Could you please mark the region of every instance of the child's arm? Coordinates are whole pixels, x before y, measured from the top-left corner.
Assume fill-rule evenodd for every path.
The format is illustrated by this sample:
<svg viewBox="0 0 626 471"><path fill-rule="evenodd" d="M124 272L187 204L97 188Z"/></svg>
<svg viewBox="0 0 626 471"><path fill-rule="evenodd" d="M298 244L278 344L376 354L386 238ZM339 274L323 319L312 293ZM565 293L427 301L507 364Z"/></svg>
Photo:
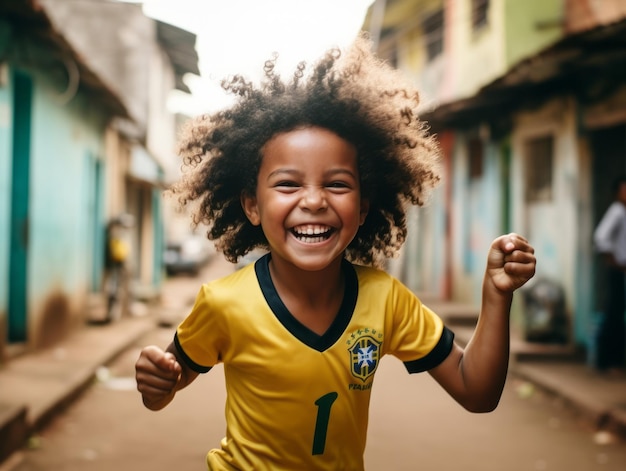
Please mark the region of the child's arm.
<svg viewBox="0 0 626 471"><path fill-rule="evenodd" d="M189 384L197 377L198 373L192 370L179 360L179 354L174 343L171 343L165 351L155 346L148 346L141 351L140 356L135 365L137 388L142 395L143 404L149 409L155 411L162 409L172 401L177 391L181 390Z"/></svg>
<svg viewBox="0 0 626 471"><path fill-rule="evenodd" d="M465 350L456 344L447 359L429 372L448 393L464 407L473 412L488 412L495 409L500 399L506 378L509 358L509 314L514 291L526 283L534 275L536 262L534 250L524 238L516 234L508 234L494 240L489 251L483 285L482 302L481 311L475 331Z"/></svg>

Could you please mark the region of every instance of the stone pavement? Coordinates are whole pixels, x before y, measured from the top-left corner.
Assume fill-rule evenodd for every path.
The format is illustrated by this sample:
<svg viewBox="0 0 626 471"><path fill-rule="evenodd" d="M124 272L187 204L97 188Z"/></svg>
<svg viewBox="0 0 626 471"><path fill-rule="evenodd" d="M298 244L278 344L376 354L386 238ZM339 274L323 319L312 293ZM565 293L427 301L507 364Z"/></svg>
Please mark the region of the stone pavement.
<svg viewBox="0 0 626 471"><path fill-rule="evenodd" d="M0 469L11 453L24 445L30 435L45 425L66 407L93 382L99 368L107 364L141 336L160 323L177 321L172 312L187 308L199 285L180 278L171 278L164 290L162 311L141 317L125 318L108 325L88 325L67 337L65 341L53 348L17 357L0 369ZM626 377L616 379L600 376L589 369L579 355L553 347L528 344L513 337L510 374L527 381L530 388L537 387L562 398L565 403L580 412L581 418L588 419L595 427L626 437ZM428 304L445 319L456 333L458 341L464 344L468 340L472 330L471 323L476 314L469 306L428 299ZM220 273L230 268L221 265L210 269ZM182 289L189 291L181 294Z"/></svg>

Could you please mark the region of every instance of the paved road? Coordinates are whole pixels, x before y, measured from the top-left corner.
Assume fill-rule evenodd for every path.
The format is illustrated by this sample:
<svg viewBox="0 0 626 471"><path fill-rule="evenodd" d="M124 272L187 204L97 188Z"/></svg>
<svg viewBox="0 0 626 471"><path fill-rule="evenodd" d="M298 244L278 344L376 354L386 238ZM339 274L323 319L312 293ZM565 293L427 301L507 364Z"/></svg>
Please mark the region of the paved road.
<svg viewBox="0 0 626 471"><path fill-rule="evenodd" d="M526 471L543 470L566 471L624 471L626 467L626 443L603 443L607 437L595 433L559 402L532 389L528 384L510 378L501 405L493 414L481 415L467 413L454 403L427 374L408 376L400 362L386 357L380 366L373 392L366 462L367 470L400 471ZM159 412L151 412L143 408L133 380L134 363L142 346L151 343L165 345L171 340L172 328L156 328L124 353L101 374L101 379L32 443L33 448L23 452L10 471L141 471L202 470L206 450L218 443L224 431L223 407L225 392L220 366L201 377L189 388L181 392L169 407ZM177 290L195 292L197 280L181 278Z"/></svg>

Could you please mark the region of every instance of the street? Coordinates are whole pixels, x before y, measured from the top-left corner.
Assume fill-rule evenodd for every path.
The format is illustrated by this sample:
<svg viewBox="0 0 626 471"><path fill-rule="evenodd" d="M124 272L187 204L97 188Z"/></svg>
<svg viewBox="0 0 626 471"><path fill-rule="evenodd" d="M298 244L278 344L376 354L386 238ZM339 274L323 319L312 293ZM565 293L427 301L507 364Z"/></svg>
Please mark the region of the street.
<svg viewBox="0 0 626 471"><path fill-rule="evenodd" d="M161 283L164 273L197 268L209 236L230 254L244 253L251 231L278 229L309 245L336 240L363 259L398 253L391 267L426 298L470 308L456 317L456 340L464 346L470 338L483 293L500 293L483 305L502 307L502 288L484 290L484 263L494 261L502 232L511 232L520 245L496 259L511 279L523 280L510 312L521 348L510 355L512 370L498 408L490 414L471 414L454 402L429 374L409 375L400 361L351 348L351 365L379 369L373 383L365 461L367 470L626 471L626 376L622 272L614 266L626 267L626 231L606 230L607 213L626 228L626 198L618 198L626 173L626 0L462 1L427 0L205 1L119 0L0 0L0 281L0 376L0 471L203 470L206 452L219 445L225 430L224 368L219 365L184 391L162 412L144 408L134 380L134 365L144 345L169 345L177 323L187 314L201 283L235 269L220 256L196 276L181 274ZM313 321L331 321L341 297L336 282L305 294L327 309L301 309ZM332 395L317 395L313 445L326 438ZM313 384L322 368L268 354L277 364L291 366ZM285 281L283 297L305 305L295 270ZM264 170L295 174L273 186L257 185ZM481 359L507 360L489 335ZM297 423L263 403L254 411L271 412L277 426ZM333 440L345 455L350 431ZM518 274L534 258L532 281ZM328 217L299 216L328 207ZM241 322L252 334L262 331L256 322ZM255 378L278 387L263 370ZM292 136L301 149L286 151Z"/></svg>
<svg viewBox="0 0 626 471"><path fill-rule="evenodd" d="M368 443L365 455L366 470L519 471L545 470L566 471L623 471L626 467L626 445L594 432L557 400L514 378L509 378L499 408L491 414L479 415L465 412L427 374L409 375L398 360L386 356L379 367L372 395ZM159 471L205 469L204 456L210 447L217 447L224 432L223 406L225 397L222 369L219 365L177 395L173 403L159 413L144 409L134 383L134 364L142 347L149 344L164 346L171 341L174 326L155 328L100 372L94 385L42 432L31 440L29 449L22 451L10 471L109 471L144 470ZM199 286L199 279L180 277L168 285L170 303L180 302L182 309ZM207 280L232 268L218 262L200 276Z"/></svg>

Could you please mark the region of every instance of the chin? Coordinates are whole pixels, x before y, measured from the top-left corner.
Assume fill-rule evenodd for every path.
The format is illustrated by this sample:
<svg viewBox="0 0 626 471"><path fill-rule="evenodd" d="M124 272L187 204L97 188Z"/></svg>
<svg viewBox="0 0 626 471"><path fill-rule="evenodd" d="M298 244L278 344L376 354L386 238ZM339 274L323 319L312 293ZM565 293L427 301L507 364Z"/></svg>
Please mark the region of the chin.
<svg viewBox="0 0 626 471"><path fill-rule="evenodd" d="M324 270L336 263L340 263L343 257L343 253L339 255L334 257L310 257L308 260L307 257L301 257L296 261L292 261L292 264L298 268L304 271L315 272Z"/></svg>

